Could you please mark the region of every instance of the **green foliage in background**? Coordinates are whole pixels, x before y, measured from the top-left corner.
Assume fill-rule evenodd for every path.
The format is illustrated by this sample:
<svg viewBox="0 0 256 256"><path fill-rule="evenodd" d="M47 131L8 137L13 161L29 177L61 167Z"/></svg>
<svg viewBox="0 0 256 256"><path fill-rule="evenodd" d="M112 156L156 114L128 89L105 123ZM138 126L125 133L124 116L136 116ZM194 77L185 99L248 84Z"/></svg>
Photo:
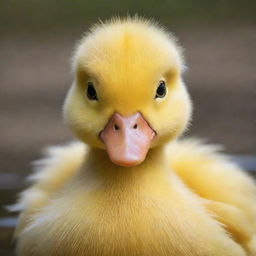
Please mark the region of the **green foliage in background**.
<svg viewBox="0 0 256 256"><path fill-rule="evenodd" d="M10 28L16 28L20 30L29 30L35 27L44 29L53 27L66 26L71 27L75 25L83 24L107 18L113 15L139 14L148 17L153 17L166 23L175 23L199 21L200 22L211 22L227 20L230 21L234 20L255 21L256 0L165 0L88 0L0 0L0 15L1 29L6 31Z"/></svg>

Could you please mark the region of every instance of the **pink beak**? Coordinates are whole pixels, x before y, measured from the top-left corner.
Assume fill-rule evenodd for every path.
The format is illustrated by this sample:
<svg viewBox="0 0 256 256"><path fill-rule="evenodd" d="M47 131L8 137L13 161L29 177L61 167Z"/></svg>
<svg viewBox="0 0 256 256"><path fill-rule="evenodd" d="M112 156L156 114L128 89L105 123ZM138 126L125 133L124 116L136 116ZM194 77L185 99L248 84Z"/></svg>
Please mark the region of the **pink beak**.
<svg viewBox="0 0 256 256"><path fill-rule="evenodd" d="M118 165L128 167L135 166L143 162L145 159L151 143L152 139L155 137L156 133L149 125L147 122L139 112L138 112L131 116L124 117L117 113L112 115L103 131L99 135L106 147L107 152L112 162Z"/></svg>

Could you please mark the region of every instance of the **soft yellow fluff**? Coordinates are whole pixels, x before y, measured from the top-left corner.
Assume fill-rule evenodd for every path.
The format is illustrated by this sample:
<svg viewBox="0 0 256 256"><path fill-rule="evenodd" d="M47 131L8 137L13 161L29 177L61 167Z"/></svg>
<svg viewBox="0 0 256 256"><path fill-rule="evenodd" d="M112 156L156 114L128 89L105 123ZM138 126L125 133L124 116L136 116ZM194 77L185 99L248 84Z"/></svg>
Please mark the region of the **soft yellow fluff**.
<svg viewBox="0 0 256 256"><path fill-rule="evenodd" d="M76 255L97 256L164 256L256 256L255 230L256 232L255 184L247 175L225 157L217 153L215 146L207 146L196 140L184 140L176 139L186 127L190 117L191 105L181 75L183 61L174 38L152 23L136 19L114 20L96 27L81 40L75 52L73 63L75 79L66 101L64 110L65 120L81 142L50 149L46 158L38 163L39 169L31 178L35 184L23 193L16 208L22 211L16 232L18 254L22 256ZM127 115L139 110L158 134L144 162L137 166L128 168L117 166L110 161L102 143L98 140L98 135L114 111ZM87 81L93 81L97 90L99 101L95 102L87 100L85 90ZM154 99L154 95L159 79L166 80L168 92L164 99Z"/></svg>

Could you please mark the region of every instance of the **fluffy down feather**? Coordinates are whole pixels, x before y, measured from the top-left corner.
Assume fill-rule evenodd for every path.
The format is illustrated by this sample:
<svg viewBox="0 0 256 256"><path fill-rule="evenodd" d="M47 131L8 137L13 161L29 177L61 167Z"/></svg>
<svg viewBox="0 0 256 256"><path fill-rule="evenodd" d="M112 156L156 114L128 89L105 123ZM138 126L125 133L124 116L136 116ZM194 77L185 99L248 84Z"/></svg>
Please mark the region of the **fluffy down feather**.
<svg viewBox="0 0 256 256"><path fill-rule="evenodd" d="M214 146L207 146L196 140L177 140L189 123L192 108L190 99L182 78L183 62L181 51L174 37L155 24L138 18L118 19L97 26L84 36L76 48L73 59L74 81L64 104L64 119L74 133L81 141L69 145L50 148L46 154L46 158L36 163L36 172L29 178L34 184L22 193L18 204L12 208L21 211L19 222L16 232L18 256L83 256L167 256L256 256L256 233L255 184L247 175L225 157L219 154ZM127 168L113 164L109 159L99 135L115 112L124 117L139 112L146 122L157 133L142 164ZM98 100L91 100L85 95L89 81L93 85ZM166 91L164 98L155 97L159 82L164 82Z"/></svg>

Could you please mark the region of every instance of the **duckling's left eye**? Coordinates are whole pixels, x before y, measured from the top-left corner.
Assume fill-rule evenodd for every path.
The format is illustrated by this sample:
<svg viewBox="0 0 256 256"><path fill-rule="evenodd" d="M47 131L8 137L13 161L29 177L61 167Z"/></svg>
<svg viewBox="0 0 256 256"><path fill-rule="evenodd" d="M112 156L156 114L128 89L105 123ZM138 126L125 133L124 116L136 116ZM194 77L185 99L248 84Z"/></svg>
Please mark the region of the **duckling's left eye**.
<svg viewBox="0 0 256 256"><path fill-rule="evenodd" d="M165 82L161 80L159 83L158 88L157 87L155 98L163 98L166 94L166 87Z"/></svg>
<svg viewBox="0 0 256 256"><path fill-rule="evenodd" d="M87 87L87 97L91 100L98 100L96 91L92 82L88 82Z"/></svg>

